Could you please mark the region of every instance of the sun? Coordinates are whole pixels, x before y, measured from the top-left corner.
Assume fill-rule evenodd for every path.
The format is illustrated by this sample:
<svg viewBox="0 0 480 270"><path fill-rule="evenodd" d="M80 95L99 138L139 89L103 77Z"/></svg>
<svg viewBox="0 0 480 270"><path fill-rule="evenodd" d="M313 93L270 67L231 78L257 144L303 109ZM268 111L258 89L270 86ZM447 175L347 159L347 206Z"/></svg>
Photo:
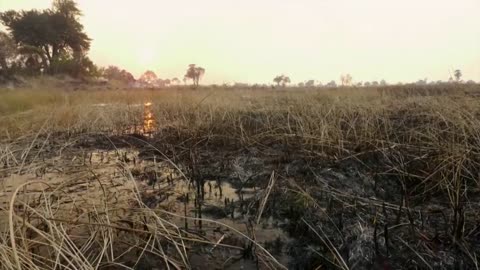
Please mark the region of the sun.
<svg viewBox="0 0 480 270"><path fill-rule="evenodd" d="M150 66L153 64L154 64L155 52L152 48L143 48L138 52L137 57L138 63L145 67Z"/></svg>

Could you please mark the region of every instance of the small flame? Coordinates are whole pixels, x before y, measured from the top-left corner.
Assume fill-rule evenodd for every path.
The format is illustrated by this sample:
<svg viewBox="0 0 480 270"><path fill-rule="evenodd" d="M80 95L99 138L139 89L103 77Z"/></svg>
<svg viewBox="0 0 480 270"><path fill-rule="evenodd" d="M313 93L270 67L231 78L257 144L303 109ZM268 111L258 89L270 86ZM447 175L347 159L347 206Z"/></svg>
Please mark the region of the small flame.
<svg viewBox="0 0 480 270"><path fill-rule="evenodd" d="M153 114L151 110L151 107L152 103L150 102L148 102L144 104L144 118L143 131L145 134L152 133L155 129L156 124L154 115Z"/></svg>

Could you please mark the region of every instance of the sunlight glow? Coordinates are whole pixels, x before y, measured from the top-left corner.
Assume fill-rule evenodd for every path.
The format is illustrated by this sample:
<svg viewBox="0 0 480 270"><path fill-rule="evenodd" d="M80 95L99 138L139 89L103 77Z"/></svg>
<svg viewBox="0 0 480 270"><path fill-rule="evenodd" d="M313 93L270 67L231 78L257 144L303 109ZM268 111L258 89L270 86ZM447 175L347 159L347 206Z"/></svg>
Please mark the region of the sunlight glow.
<svg viewBox="0 0 480 270"><path fill-rule="evenodd" d="M120 1L116 0L76 0L84 15L81 19L86 31L93 40L90 56L100 66L116 65L129 70L137 77L148 69L154 70L161 79L177 77L182 78L188 65L194 63L206 68L206 73L202 83L271 83L274 76L285 74L291 77L293 83L313 79L325 83L331 80L339 81L341 74L352 74L353 82L380 80L384 79L388 82L411 81L427 78L431 80L447 80L452 70L461 68L465 78L480 81L480 4L480 0L406 0L402 1L362 0L247 0L241 1L207 0L202 1L186 0L175 1L155 0ZM0 0L0 10L17 9L48 8L53 0Z"/></svg>
<svg viewBox="0 0 480 270"><path fill-rule="evenodd" d="M156 59L155 52L152 48L146 47L143 48L137 52L138 58L137 57L138 61L139 64L147 69L151 69L155 68L156 63Z"/></svg>

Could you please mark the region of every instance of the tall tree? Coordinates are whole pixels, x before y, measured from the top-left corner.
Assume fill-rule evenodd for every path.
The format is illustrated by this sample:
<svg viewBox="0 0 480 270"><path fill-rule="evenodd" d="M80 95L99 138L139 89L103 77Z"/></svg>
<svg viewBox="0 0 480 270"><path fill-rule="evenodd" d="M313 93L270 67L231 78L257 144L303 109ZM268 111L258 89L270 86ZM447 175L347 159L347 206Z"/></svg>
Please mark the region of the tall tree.
<svg viewBox="0 0 480 270"><path fill-rule="evenodd" d="M0 13L0 19L11 33L14 39L19 46L32 46L41 50L47 62L42 63L44 67L48 67L53 63L56 58L63 58L67 57L71 58L78 56L79 58L77 62L85 58L85 53L89 50L91 40L83 30L83 26L79 21L79 17L81 13L76 4L73 0L55 0L51 9L22 11L19 12L12 10Z"/></svg>
<svg viewBox="0 0 480 270"><path fill-rule="evenodd" d="M184 77L185 79L189 79L192 80L193 84L194 87L198 87L200 79L204 76L205 72L205 69L195 65L197 64L190 64Z"/></svg>

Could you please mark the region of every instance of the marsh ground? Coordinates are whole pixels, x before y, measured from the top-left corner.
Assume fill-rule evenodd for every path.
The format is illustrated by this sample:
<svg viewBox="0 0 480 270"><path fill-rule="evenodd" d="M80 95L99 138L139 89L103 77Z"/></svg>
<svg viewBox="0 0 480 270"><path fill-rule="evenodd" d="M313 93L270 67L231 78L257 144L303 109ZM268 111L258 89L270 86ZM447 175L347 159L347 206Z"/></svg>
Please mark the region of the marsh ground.
<svg viewBox="0 0 480 270"><path fill-rule="evenodd" d="M479 204L480 170L480 88L475 85L440 85L374 88L316 89L203 89L125 90L33 88L0 91L0 158L2 235L0 245L1 267L7 269L20 268L43 269L55 266L66 269L106 268L163 269L167 268L274 269L477 269L480 250Z"/></svg>

